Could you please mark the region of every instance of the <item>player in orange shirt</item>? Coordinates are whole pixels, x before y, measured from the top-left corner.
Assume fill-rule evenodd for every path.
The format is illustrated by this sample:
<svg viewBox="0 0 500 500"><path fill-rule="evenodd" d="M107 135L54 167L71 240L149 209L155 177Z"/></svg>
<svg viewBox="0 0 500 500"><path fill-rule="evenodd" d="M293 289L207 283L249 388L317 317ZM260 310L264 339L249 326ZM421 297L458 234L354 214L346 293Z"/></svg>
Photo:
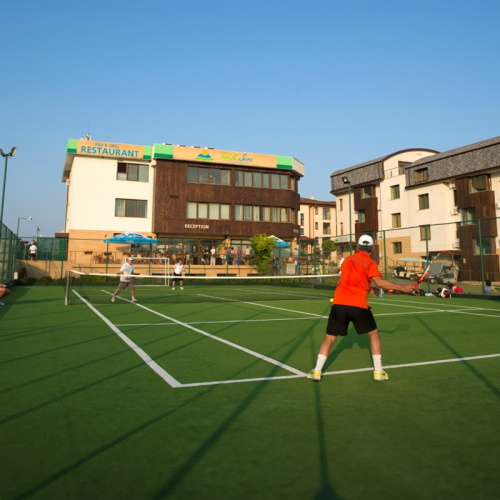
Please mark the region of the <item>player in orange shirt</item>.
<svg viewBox="0 0 500 500"><path fill-rule="evenodd" d="M368 293L376 295L375 290L370 286L372 281L377 288L395 290L410 294L414 291L413 285L401 285L384 279L381 274L375 261L371 260L370 254L373 248L373 238L368 235L362 235L358 242L357 250L354 255L346 257L342 265L342 272L334 296L326 331L326 335L320 347L316 367L307 375L309 379L317 381L321 380L322 370L332 347L338 336L346 336L350 322L352 322L358 334L367 334L369 338L371 351L374 367L374 380L383 381L388 379L387 373L382 369L381 354L381 344L376 323L368 304Z"/></svg>

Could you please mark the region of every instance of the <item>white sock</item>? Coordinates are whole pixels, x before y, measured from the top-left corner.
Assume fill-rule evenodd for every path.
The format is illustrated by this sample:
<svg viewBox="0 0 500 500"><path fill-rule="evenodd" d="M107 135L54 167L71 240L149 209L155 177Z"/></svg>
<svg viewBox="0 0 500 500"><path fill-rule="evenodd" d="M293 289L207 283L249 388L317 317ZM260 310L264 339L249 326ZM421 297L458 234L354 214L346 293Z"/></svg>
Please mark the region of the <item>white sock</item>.
<svg viewBox="0 0 500 500"><path fill-rule="evenodd" d="M315 369L315 370L319 370L321 371L327 359L327 356L319 354L317 358L317 363Z"/></svg>
<svg viewBox="0 0 500 500"><path fill-rule="evenodd" d="M381 355L372 355L373 362L375 371L381 371L382 369Z"/></svg>

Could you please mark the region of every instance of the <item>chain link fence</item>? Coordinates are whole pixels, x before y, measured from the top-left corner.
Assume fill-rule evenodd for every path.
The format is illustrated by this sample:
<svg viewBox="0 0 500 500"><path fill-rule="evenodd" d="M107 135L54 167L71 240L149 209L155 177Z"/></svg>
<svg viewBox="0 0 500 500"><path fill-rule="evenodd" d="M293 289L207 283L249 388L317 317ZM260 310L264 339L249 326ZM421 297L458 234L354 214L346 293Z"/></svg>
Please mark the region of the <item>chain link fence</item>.
<svg viewBox="0 0 500 500"><path fill-rule="evenodd" d="M485 295L490 282L494 287L500 287L500 260L499 217L448 223L389 229L380 231L367 231L322 238L302 238L288 247L275 247L268 271L269 275L292 275L333 274L338 272L338 253L350 254L355 252L357 239L366 232L373 237L375 244L372 255L385 277L394 281L415 280L422 274L430 261L441 251L448 250L453 253L455 270L447 275L437 276L422 286L430 292L447 285L458 287L466 294ZM248 240L160 238L156 246L108 244L102 239L82 239L36 238L37 254L35 262L29 259L28 249L32 241L18 237L2 224L0 243L0 279L5 284L17 279L21 281L63 281L67 270L72 269L87 272L111 273L117 271L128 254L136 257L136 264L144 274L165 274L165 265L172 265L177 258L182 258L187 272L192 275L237 275L252 273L252 256L247 254ZM216 250L215 261L211 260L210 250L213 246Z"/></svg>

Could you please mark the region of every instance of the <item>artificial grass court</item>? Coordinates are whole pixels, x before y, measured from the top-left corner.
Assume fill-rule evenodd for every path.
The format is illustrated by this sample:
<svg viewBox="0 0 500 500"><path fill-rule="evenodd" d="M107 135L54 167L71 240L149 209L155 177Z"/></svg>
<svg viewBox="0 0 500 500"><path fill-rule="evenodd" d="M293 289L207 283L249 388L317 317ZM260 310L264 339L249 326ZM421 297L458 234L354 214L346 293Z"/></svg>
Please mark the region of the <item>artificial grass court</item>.
<svg viewBox="0 0 500 500"><path fill-rule="evenodd" d="M65 307L63 286L15 287L0 311L0 499L335 499L498 499L499 430L500 301L469 298L444 299L395 295L370 300L381 334L384 365L391 378L386 382L373 382L367 336L357 336L353 330L334 346L320 383L307 380L304 375L314 366L330 306L328 299L259 302L257 294L242 302L174 302L171 289L165 289L164 300L143 304L138 290L139 304L130 304L128 290L122 291L116 303L82 300Z"/></svg>

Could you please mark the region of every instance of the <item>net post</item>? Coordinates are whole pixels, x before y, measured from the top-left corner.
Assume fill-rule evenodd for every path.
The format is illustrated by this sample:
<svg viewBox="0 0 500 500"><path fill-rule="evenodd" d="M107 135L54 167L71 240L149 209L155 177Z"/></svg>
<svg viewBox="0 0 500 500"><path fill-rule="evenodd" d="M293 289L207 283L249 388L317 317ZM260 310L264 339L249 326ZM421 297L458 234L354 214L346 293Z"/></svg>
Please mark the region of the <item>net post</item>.
<svg viewBox="0 0 500 500"><path fill-rule="evenodd" d="M69 297L70 289L70 270L68 270L66 274L67 274L66 278L65 295L65 306L70 305Z"/></svg>

